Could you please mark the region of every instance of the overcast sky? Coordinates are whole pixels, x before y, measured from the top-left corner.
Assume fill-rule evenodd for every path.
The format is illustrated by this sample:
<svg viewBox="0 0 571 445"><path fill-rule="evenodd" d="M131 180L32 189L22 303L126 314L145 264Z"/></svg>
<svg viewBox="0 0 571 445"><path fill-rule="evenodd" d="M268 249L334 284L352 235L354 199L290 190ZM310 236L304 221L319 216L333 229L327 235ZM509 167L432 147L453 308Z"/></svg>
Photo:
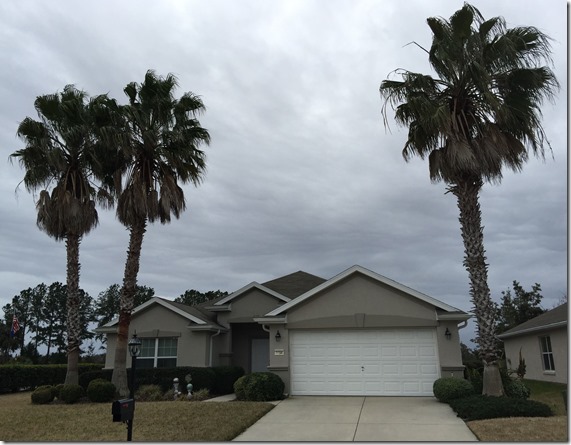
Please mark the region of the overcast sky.
<svg viewBox="0 0 571 445"><path fill-rule="evenodd" d="M18 164L7 162L10 154L25 145L16 136L17 124L27 116L37 118L33 105L36 96L60 91L69 83L93 95L107 93L125 103L124 86L131 81L141 82L147 69L179 78L179 95L188 90L201 96L207 109L201 120L213 139L207 150L208 172L201 187L185 186L188 208L181 218L164 227L157 223L148 229L143 243L139 284L153 287L158 295L174 299L187 289L235 291L252 281L263 282L301 269L328 279L356 263L465 311L471 310L468 275L462 265L463 250L455 198L445 192L445 185L430 183L427 162L417 158L406 164L401 155L407 131L391 122L390 133L383 126L378 88L396 67L432 74L425 53L410 41L429 47L432 37L425 18L433 16L448 18L464 4L460 1L318 0L99 1L95 2L10 0L0 2L0 151L0 208L2 213L0 268L0 306L22 290L40 283L65 282L65 243L55 241L37 228L33 196L18 184L25 174ZM537 281L543 287L543 307L552 308L567 291L567 3L561 0L539 1L473 0L485 18L504 16L509 26L533 25L552 37L554 69L562 88L555 104L543 104L544 128L554 150L544 161L532 157L519 175L507 170L500 186L485 185L481 197L490 289L496 302L515 279L528 289ZM100 226L81 241L81 285L93 298L113 283L122 283L129 234L110 211L100 210ZM466 328L463 340L474 337Z"/></svg>

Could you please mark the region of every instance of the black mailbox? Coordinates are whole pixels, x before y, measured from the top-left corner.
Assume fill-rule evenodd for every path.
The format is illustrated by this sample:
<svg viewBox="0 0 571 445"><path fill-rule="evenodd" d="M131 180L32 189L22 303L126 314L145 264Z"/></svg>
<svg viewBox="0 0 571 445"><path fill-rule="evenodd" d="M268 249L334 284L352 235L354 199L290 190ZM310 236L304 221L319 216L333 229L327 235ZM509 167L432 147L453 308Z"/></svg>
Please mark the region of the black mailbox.
<svg viewBox="0 0 571 445"><path fill-rule="evenodd" d="M112 407L113 422L124 422L129 421L133 419L134 407L134 399L122 399L113 402Z"/></svg>

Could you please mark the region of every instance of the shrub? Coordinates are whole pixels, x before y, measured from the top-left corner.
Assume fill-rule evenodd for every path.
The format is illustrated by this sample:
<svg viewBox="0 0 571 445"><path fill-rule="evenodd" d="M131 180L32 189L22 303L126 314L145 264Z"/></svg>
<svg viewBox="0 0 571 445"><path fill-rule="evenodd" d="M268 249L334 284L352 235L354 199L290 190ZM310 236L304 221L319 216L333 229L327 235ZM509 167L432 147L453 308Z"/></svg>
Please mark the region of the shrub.
<svg viewBox="0 0 571 445"><path fill-rule="evenodd" d="M194 401L201 401L206 400L210 398L210 393L208 389L204 388L202 389L192 393L192 398L189 400ZM182 396L181 396L181 398L187 398Z"/></svg>
<svg viewBox="0 0 571 445"><path fill-rule="evenodd" d="M98 379L104 379L111 382L112 374L112 370L110 369L108 370L95 370L87 371L79 375L79 383L83 388L87 389L91 381Z"/></svg>
<svg viewBox="0 0 571 445"><path fill-rule="evenodd" d="M240 378L235 382L234 389L238 400L259 401L264 401L279 400L283 398L284 384L280 377L273 373L269 372L256 372Z"/></svg>
<svg viewBox="0 0 571 445"><path fill-rule="evenodd" d="M474 395L466 398L451 400L449 403L452 409L456 412L458 416L465 420L470 420L489 419L507 417L548 417L553 415L551 408L546 404L532 400L516 399L508 397L497 397L478 395Z"/></svg>
<svg viewBox="0 0 571 445"><path fill-rule="evenodd" d="M434 395L440 402L447 403L452 400L466 397L474 394L474 388L470 382L466 380L452 377L445 377L436 380L433 385L433 391Z"/></svg>
<svg viewBox="0 0 571 445"><path fill-rule="evenodd" d="M34 388L45 385L56 385L65 381L67 367L65 364L45 365L34 365L13 364L0 366L0 390L6 390L17 391L23 388ZM102 365L80 364L78 368L80 378L86 372L102 368Z"/></svg>
<svg viewBox="0 0 571 445"><path fill-rule="evenodd" d="M46 404L50 403L54 400L55 396L55 388L51 386L44 385L37 388L32 392L31 396L31 400L33 404Z"/></svg>
<svg viewBox="0 0 571 445"><path fill-rule="evenodd" d="M175 400L174 395L174 389L171 388L163 394L162 394L160 399L159 400L171 401Z"/></svg>
<svg viewBox="0 0 571 445"><path fill-rule="evenodd" d="M60 395L61 389L66 385L62 384L59 384L54 387L55 398L60 399Z"/></svg>
<svg viewBox="0 0 571 445"><path fill-rule="evenodd" d="M483 390L483 378L482 374L484 369L472 369L466 368L468 376L467 375L468 381L472 384L475 394L481 394Z"/></svg>
<svg viewBox="0 0 571 445"><path fill-rule="evenodd" d="M245 374L243 367L233 366L219 366L211 368L214 372L214 378L213 385L210 389L212 393L219 395L234 393L233 386L236 381Z"/></svg>
<svg viewBox="0 0 571 445"><path fill-rule="evenodd" d="M102 403L111 402L115 398L116 388L114 384L104 379L95 379L90 382L87 389L87 395L90 401L98 403Z"/></svg>
<svg viewBox="0 0 571 445"><path fill-rule="evenodd" d="M138 401L159 401L164 400L163 392L159 385L143 385L135 392L135 399ZM171 401L173 397L171 392Z"/></svg>
<svg viewBox="0 0 571 445"><path fill-rule="evenodd" d="M244 400L246 399L245 390L246 385L247 385L251 378L251 374L249 374L239 378L234 384L233 386L235 395L236 395L237 400Z"/></svg>
<svg viewBox="0 0 571 445"><path fill-rule="evenodd" d="M507 384L504 388L506 397L521 399L528 399L531 393L530 389L526 386L524 382L518 379L514 379Z"/></svg>
<svg viewBox="0 0 571 445"><path fill-rule="evenodd" d="M67 404L71 404L76 403L80 399L85 396L85 391L82 386L74 384L67 384L62 387L60 391L60 399Z"/></svg>

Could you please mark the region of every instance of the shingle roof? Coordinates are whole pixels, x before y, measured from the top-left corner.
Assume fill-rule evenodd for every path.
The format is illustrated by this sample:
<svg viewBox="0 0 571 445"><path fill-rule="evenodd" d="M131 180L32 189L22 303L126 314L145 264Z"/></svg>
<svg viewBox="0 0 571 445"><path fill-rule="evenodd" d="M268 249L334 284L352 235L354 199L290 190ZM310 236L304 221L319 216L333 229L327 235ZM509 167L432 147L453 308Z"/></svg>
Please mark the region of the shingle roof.
<svg viewBox="0 0 571 445"><path fill-rule="evenodd" d="M282 277L271 280L261 284L264 286L289 298L294 298L318 286L327 280L322 278L302 271L298 271Z"/></svg>
<svg viewBox="0 0 571 445"><path fill-rule="evenodd" d="M538 330L549 327L556 327L566 325L568 318L568 304L565 303L532 319L525 322L497 336L500 338L522 335L530 331Z"/></svg>
<svg viewBox="0 0 571 445"><path fill-rule="evenodd" d="M176 302L165 298L159 297L163 300L185 312L196 317L208 322L214 321L211 313L195 306L191 306L181 303Z"/></svg>

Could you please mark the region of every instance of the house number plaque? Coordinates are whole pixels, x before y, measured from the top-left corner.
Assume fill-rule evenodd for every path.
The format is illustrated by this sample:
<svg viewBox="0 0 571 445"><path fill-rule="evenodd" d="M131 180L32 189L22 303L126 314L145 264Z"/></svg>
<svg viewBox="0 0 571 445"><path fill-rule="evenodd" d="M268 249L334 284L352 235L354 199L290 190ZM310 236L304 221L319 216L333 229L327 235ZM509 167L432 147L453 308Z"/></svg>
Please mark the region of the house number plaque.
<svg viewBox="0 0 571 445"><path fill-rule="evenodd" d="M274 355L279 356L283 356L284 354L284 349L274 349Z"/></svg>

